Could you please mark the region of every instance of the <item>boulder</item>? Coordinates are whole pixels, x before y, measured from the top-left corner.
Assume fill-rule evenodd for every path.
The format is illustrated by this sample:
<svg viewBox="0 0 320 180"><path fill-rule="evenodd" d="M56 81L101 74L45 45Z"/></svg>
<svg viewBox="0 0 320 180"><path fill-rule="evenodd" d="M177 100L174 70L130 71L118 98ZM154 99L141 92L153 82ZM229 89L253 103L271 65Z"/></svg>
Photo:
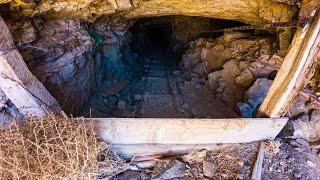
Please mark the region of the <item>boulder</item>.
<svg viewBox="0 0 320 180"><path fill-rule="evenodd" d="M247 99L251 107L256 108L260 105L267 94L268 91L273 81L266 78L258 78L254 83L248 90L246 93Z"/></svg>
<svg viewBox="0 0 320 180"><path fill-rule="evenodd" d="M226 60L223 56L220 55L222 54L213 47L204 47L201 52L201 60L204 64L207 72L209 73L222 68L223 64L227 61Z"/></svg>
<svg viewBox="0 0 320 180"><path fill-rule="evenodd" d="M162 161L158 161L155 166L153 172L152 179L169 179L182 178L186 176L188 174L186 164L180 161L176 160L160 160Z"/></svg>

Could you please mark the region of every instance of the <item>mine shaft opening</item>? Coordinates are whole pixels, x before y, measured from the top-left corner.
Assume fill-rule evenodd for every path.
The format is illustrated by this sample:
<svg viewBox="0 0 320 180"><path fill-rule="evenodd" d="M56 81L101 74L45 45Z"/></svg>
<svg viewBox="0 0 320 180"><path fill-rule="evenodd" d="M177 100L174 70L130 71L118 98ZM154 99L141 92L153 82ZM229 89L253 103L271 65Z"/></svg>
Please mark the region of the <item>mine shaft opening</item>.
<svg viewBox="0 0 320 180"><path fill-rule="evenodd" d="M268 42L264 42L265 38L272 35L263 31L257 31L253 29L241 30L236 28L248 25L241 22L200 17L178 16L164 16L162 17L150 17L131 20L133 23L128 28L120 45L106 44L96 50L102 61L102 68L103 76L101 86L94 90L90 105L86 108L90 110L90 114L85 116L97 117L168 118L228 118L239 117L240 113L237 107L238 102L245 101L245 92L254 82L251 71L241 65L251 63L250 56L255 56L260 47L259 40L263 44ZM212 76L220 73L221 79ZM234 82L237 77L240 82ZM225 29L232 29L227 33ZM247 57L248 62L244 62Z"/></svg>
<svg viewBox="0 0 320 180"><path fill-rule="evenodd" d="M19 50L30 70L58 102L65 112L74 116L80 116L97 118L116 117L139 118L219 118L252 117L268 91L273 79L283 60L279 52L284 43L279 40L290 33L279 36L279 31L275 28L264 29L258 28L253 28L249 25L241 22L228 20L188 16L163 16L161 17L147 17L136 19L115 19L103 17L91 23L68 19L58 19L48 20L38 17L30 20L21 27L17 24L12 25L12 32L16 45L22 45Z"/></svg>

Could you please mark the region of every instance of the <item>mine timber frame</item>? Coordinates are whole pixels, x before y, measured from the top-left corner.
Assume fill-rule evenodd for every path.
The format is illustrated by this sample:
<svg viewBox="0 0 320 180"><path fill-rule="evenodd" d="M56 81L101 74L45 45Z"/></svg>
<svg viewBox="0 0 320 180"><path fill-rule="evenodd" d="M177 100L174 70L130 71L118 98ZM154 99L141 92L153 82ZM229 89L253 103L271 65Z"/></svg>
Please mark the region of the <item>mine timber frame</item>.
<svg viewBox="0 0 320 180"><path fill-rule="evenodd" d="M111 150L117 151L123 153L128 157L136 156L137 154L152 155L173 152L183 152L192 149L211 149L218 148L217 144L243 143L270 139L274 139L284 126L289 118L279 118L287 112L289 105L295 97L298 92L312 73L314 68L314 64L320 52L320 29L319 12L317 12L312 21L302 29L298 29L296 33L290 49L271 87L258 112L259 117L267 116L272 118L251 118L247 119L243 118L223 119L195 119L131 118L127 119L115 118L93 119L84 119L88 121L93 121L102 139L111 144ZM2 18L0 16L0 28L2 28L0 36L0 49L13 49L7 52L0 51L0 87L11 101L15 104L23 115L28 116L30 115L40 117L46 114L44 107L49 108L48 111L61 110L56 101L45 88L32 74L26 65L18 50L15 49L11 35Z"/></svg>

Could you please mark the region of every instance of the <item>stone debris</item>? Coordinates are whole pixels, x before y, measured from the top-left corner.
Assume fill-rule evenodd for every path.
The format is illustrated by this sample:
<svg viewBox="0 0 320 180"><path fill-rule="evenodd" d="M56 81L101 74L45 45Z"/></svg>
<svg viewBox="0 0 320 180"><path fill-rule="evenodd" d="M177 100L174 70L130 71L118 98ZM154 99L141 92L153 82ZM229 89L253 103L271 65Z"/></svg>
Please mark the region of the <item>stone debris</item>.
<svg viewBox="0 0 320 180"><path fill-rule="evenodd" d="M272 40L264 37L254 36L249 33L235 32L225 32L224 35L214 40L201 38L191 42L189 48L183 56L181 64L183 68L187 71L186 75L190 77L200 77L207 76L208 79L206 83L219 97L231 107L235 107L238 102L244 100L246 91L250 88L258 78L270 78L276 70L280 68L283 58L273 53L274 49ZM247 109L244 105L241 109ZM257 107L253 107L254 110ZM253 113L247 113L248 115Z"/></svg>
<svg viewBox="0 0 320 180"><path fill-rule="evenodd" d="M206 161L203 161L203 173L206 177L211 178L213 178L215 175L218 168L218 167L215 163L208 161L204 160Z"/></svg>
<svg viewBox="0 0 320 180"><path fill-rule="evenodd" d="M187 168L186 164L180 161L176 160L162 160L157 162L153 170L152 179L166 179L181 178L186 177L188 174Z"/></svg>

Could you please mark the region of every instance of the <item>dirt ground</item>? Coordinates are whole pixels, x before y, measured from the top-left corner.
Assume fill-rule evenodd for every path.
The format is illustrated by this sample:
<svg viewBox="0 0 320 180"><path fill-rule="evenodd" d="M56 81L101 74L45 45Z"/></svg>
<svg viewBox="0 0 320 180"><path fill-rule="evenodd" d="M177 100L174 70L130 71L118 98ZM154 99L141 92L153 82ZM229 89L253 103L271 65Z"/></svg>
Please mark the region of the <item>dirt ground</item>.
<svg viewBox="0 0 320 180"><path fill-rule="evenodd" d="M259 146L259 142L253 143L231 145L217 151L204 151L206 150L192 152L184 156L168 157L163 159L155 158L154 160L154 164L151 168L130 170L125 171L111 178L115 180L134 179L251 179L253 167L256 161ZM265 142L266 151L263 163L262 179L320 179L320 146L318 145L308 144L307 142L300 139L296 140L289 139L283 140L279 139L279 140Z"/></svg>

